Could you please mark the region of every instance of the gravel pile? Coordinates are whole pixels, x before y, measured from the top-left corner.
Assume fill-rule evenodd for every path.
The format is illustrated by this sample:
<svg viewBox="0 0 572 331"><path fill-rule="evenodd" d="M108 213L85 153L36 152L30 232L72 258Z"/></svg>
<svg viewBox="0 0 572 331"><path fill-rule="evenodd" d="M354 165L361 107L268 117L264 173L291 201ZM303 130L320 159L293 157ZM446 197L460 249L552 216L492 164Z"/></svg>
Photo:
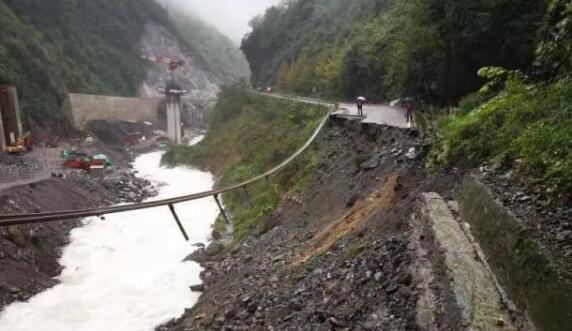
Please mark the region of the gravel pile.
<svg viewBox="0 0 572 331"><path fill-rule="evenodd" d="M37 175L41 168L36 165L28 163L20 157L15 156L3 153L0 153L0 183L7 183L15 181L15 179L20 180L24 180L33 178Z"/></svg>
<svg viewBox="0 0 572 331"><path fill-rule="evenodd" d="M135 173L124 171L105 178L102 181L102 185L111 193L115 195L118 202L141 202L146 199L157 195L157 190L148 180L137 177Z"/></svg>
<svg viewBox="0 0 572 331"><path fill-rule="evenodd" d="M202 290L221 285L216 283L216 279L227 279L228 275L235 275L231 285L225 288L226 297L219 302L220 308L213 313L197 313L191 316L196 330L325 330L340 329L363 330L403 330L415 328L415 303L417 299L409 270L411 262L408 253L406 239L398 237L376 240L369 238L360 241L359 247L352 238L343 241L328 253L307 264L299 266L290 265L293 256L286 252L293 249L287 242L262 251L260 243L248 242L228 255L210 261L208 257L199 258L207 268L201 275L205 283L194 290ZM174 323L158 330L182 329ZM280 230L276 230L272 237L285 234Z"/></svg>
<svg viewBox="0 0 572 331"><path fill-rule="evenodd" d="M157 195L157 190L148 180L137 177L136 173L132 171L115 171L102 179L95 178L82 171L72 170L67 170L57 176L62 176L76 181L87 187L102 187L105 189L109 204L141 202L146 199Z"/></svg>

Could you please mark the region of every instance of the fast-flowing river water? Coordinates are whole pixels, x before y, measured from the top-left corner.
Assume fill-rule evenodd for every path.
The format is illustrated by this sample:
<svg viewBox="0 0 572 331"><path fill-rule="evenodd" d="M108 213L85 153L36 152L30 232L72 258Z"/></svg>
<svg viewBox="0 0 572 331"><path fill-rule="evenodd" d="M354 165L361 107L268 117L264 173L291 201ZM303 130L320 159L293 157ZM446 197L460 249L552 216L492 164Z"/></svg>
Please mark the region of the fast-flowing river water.
<svg viewBox="0 0 572 331"><path fill-rule="evenodd" d="M65 267L59 279L62 283L34 297L29 302L12 304L0 317L0 331L119 331L152 330L162 323L179 316L198 299L198 295L191 292L188 286L200 283L199 275L201 268L195 262L183 262L184 258L196 248L190 245L199 242L206 243L218 211L217 206L211 198L177 205L176 209L191 238L191 242L185 242L167 207L110 215L103 221L96 219L87 219L84 226L72 231L70 244L65 248L60 263ZM159 186L159 196L152 199L162 199L212 189L213 179L211 174L188 168L167 169L160 166L161 151L140 156L133 164L140 175Z"/></svg>

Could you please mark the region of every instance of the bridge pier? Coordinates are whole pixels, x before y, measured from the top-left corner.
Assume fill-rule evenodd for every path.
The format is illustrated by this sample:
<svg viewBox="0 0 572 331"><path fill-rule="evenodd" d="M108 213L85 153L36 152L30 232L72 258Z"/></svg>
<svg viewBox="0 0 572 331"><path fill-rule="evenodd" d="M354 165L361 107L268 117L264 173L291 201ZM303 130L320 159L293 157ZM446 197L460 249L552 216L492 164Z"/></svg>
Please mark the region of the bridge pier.
<svg viewBox="0 0 572 331"><path fill-rule="evenodd" d="M181 97L185 92L176 83L172 82L168 84L166 91L167 97L167 132L169 138L171 142L178 145L182 143L182 132L181 111L182 105L181 101Z"/></svg>

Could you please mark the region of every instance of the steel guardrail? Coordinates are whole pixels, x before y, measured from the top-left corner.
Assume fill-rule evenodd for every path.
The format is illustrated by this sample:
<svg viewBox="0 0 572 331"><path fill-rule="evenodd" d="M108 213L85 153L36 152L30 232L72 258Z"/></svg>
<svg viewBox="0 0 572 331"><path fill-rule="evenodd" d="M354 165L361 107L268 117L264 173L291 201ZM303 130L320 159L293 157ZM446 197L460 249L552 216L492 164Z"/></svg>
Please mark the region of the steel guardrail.
<svg viewBox="0 0 572 331"><path fill-rule="evenodd" d="M322 130L329 118L338 109L338 104L328 103L331 105L326 115L321 121L312 135L303 146L287 159L278 165L262 174L240 183L223 188L172 198L141 203L115 206L111 207L79 210L61 211L41 213L11 214L13 215L0 215L0 227L7 226L44 223L49 222L90 217L100 217L106 215L130 211L146 209L167 206L171 207L176 204L206 198L211 196L217 198L221 194L243 188L256 182L266 179L282 170L298 157L311 145ZM295 98L288 98L299 102L308 102Z"/></svg>

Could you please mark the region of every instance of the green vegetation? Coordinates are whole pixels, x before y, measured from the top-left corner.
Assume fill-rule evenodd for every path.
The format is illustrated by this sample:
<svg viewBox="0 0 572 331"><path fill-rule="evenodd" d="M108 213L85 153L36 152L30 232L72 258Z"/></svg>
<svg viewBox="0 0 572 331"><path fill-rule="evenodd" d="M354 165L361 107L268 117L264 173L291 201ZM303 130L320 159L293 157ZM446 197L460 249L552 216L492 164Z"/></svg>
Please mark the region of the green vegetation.
<svg viewBox="0 0 572 331"><path fill-rule="evenodd" d="M547 0L547 10L540 31L540 39L536 51L536 68L544 79L551 79L568 75L572 72L572 49L571 45L572 39L572 2L564 0Z"/></svg>
<svg viewBox="0 0 572 331"><path fill-rule="evenodd" d="M217 186L222 187L241 182L261 174L285 160L303 145L313 132L327 111L327 107L259 96L248 92L244 83L224 87L210 119L210 129L202 142L195 146L180 146L170 149L163 159L168 164L190 164L213 172L218 177ZM269 183L262 181L247 187L252 204L251 208L244 193L240 190L228 193L223 196L225 205L233 216L235 231L234 240L237 242L252 234L256 234L266 230L269 222L268 216L276 209L282 197L286 194L296 194L305 187L315 170L318 162L316 151L310 148L293 164L271 178Z"/></svg>
<svg viewBox="0 0 572 331"><path fill-rule="evenodd" d="M252 23L254 31L244 40L242 48L251 64L254 85L274 84L279 89L308 95L316 91L327 96L348 97L364 94L373 100L415 96L424 103L423 111L417 113L417 123L425 135L433 137L434 146L429 165L437 169L453 166L475 167L486 162L513 168L521 179L562 197L572 197L572 111L570 95L572 64L572 4L566 0L464 0L458 1L426 0L297 0L273 9Z"/></svg>
<svg viewBox="0 0 572 331"><path fill-rule="evenodd" d="M183 48L197 56L197 62L207 70L211 70L225 81L244 76L245 67L238 51L234 50L230 41L198 20L177 15L173 19L169 17L166 10L153 0L108 0L86 1L64 0L0 0L0 21L2 25L0 32L0 84L16 85L19 91L24 118L31 126L53 127L66 121L59 121L63 116L61 110L66 92L135 96L146 75L148 63L141 59L140 40L147 24L153 23L164 27L179 40Z"/></svg>
<svg viewBox="0 0 572 331"><path fill-rule="evenodd" d="M536 58L529 77L518 71L510 71L499 68L487 68L480 70L480 74L490 81L477 93L473 93L460 102L457 113L443 120L436 141L430 164L439 168L454 165L474 166L486 162L514 169L524 181L543 189L547 194L559 197L564 204L572 203L572 84L570 77L572 70L572 23L572 4L562 0L546 1L547 11L541 26L535 54Z"/></svg>
<svg viewBox="0 0 572 331"><path fill-rule="evenodd" d="M483 66L502 66L513 70L529 66L534 58L536 32L544 14L545 2L535 0L462 0L458 1L424 0L297 0L268 11L264 17L253 21L253 31L244 41L242 47L251 65L254 85L273 84L282 89L299 93L311 94L315 86L322 94L338 97L354 97L359 94L366 94L372 99L392 98L413 95L438 104L453 104L464 95L477 89L482 82L475 72Z"/></svg>
<svg viewBox="0 0 572 331"><path fill-rule="evenodd" d="M572 196L572 83L568 81L546 84L530 85L519 79L514 79L507 82L506 87L500 93L471 112L461 112L445 119L438 136L437 144L430 161L435 166L441 167L456 164L468 166L479 166L483 161L505 167L512 167L533 184L540 184L552 191L568 197Z"/></svg>
<svg viewBox="0 0 572 331"><path fill-rule="evenodd" d="M215 221L214 226L213 224L212 236L214 240L218 240L223 239L227 231L227 226L226 222L224 218L221 213L221 215L219 215Z"/></svg>
<svg viewBox="0 0 572 331"><path fill-rule="evenodd" d="M166 13L151 0L136 1L132 0L114 1L110 0L92 1L50 0L46 1L32 0L1 0L0 5L0 17L3 27L0 31L0 84L13 84L17 86L21 95L23 112L36 123L49 124L45 120L59 117L65 91L131 95L135 94L140 83L144 79L146 71L145 65L140 58L137 46L145 25L150 19L160 24L167 24Z"/></svg>

